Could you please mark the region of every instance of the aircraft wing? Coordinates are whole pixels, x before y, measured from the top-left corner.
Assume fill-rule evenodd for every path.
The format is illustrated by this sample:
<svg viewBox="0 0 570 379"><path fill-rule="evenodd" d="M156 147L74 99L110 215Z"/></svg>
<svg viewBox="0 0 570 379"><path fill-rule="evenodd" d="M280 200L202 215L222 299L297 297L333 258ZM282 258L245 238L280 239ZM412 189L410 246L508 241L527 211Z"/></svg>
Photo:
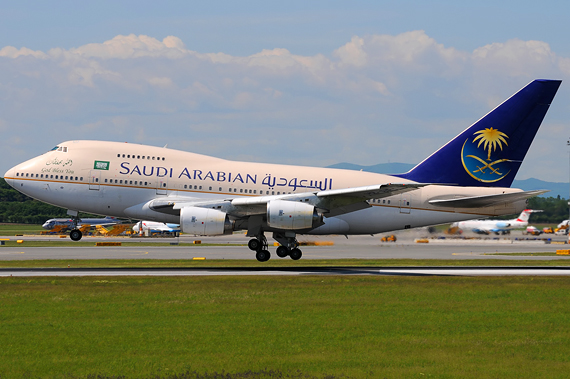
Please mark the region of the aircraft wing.
<svg viewBox="0 0 570 379"><path fill-rule="evenodd" d="M327 218L371 207L366 200L371 199L377 199L411 191L430 184L406 183L388 183L376 185L341 189L267 196L242 197L210 200L183 198L155 199L149 203L149 208L166 213L172 213L186 207L195 206L193 207L217 208L224 209L228 214L238 217L267 213L267 205L271 200L302 201L310 203L322 211Z"/></svg>
<svg viewBox="0 0 570 379"><path fill-rule="evenodd" d="M507 202L512 202L520 200L524 200L531 197L537 196L544 193L549 192L549 190L534 190L530 191L518 192L513 193L489 195L466 197L447 199L430 200L429 203L435 206L457 208L475 208L492 206Z"/></svg>

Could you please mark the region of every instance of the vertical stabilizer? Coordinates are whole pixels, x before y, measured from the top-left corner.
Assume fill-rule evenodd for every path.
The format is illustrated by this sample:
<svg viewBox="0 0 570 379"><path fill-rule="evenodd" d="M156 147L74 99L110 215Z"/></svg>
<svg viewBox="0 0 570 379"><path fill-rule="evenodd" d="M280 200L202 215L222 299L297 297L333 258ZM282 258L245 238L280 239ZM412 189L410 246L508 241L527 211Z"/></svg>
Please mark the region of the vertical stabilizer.
<svg viewBox="0 0 570 379"><path fill-rule="evenodd" d="M423 183L436 183L465 186L485 186L510 187L561 83L561 80L534 80L412 169L408 173L396 175L400 177Z"/></svg>

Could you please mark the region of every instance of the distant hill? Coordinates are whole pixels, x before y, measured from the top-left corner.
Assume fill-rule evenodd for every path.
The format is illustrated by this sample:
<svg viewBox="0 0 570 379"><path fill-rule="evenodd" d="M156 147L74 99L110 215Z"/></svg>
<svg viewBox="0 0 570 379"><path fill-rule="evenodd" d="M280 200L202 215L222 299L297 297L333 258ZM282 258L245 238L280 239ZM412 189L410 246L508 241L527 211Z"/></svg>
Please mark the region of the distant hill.
<svg viewBox="0 0 570 379"><path fill-rule="evenodd" d="M530 178L531 179L519 180L514 180L512 187L519 188L526 191L531 190L538 190L542 189L551 190L547 193L540 196L542 197L559 197L568 199L570 190L569 183L559 182L551 182L543 181L538 179ZM332 168L345 169L378 173L383 174L388 174L405 173L411 169L416 165L404 163L386 163L368 166L364 166L350 163L340 163L326 167Z"/></svg>
<svg viewBox="0 0 570 379"><path fill-rule="evenodd" d="M530 178L525 180L514 180L512 187L518 188L522 189L526 191L531 190L546 189L552 191L545 194L541 195L541 197L558 197L568 199L570 190L569 183L559 182L548 182L533 178Z"/></svg>

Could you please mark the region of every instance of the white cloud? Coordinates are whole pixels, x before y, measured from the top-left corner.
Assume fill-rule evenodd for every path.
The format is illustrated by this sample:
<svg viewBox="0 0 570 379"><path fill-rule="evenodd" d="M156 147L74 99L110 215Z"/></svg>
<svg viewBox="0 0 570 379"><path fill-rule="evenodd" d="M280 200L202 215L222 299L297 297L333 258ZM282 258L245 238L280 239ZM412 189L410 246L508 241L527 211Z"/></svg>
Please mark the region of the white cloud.
<svg viewBox="0 0 570 379"><path fill-rule="evenodd" d="M364 39L354 36L350 42L339 48L333 52L333 55L339 58L341 66L347 65L351 65L357 67L361 67L366 65L368 61L368 57L366 53L363 49L364 43Z"/></svg>
<svg viewBox="0 0 570 379"><path fill-rule="evenodd" d="M11 46L6 46L0 50L0 57L17 58L21 56L32 56L36 58L42 59L47 58L46 54L40 51L35 51L24 47L17 49Z"/></svg>
<svg viewBox="0 0 570 379"><path fill-rule="evenodd" d="M145 57L158 57L179 58L188 53L183 43L179 38L172 36L165 37L162 42L154 38L144 35L137 36L133 34L127 36L119 35L110 40L103 43L91 43L68 51L72 54L76 54L84 57L88 57L106 59L123 59Z"/></svg>

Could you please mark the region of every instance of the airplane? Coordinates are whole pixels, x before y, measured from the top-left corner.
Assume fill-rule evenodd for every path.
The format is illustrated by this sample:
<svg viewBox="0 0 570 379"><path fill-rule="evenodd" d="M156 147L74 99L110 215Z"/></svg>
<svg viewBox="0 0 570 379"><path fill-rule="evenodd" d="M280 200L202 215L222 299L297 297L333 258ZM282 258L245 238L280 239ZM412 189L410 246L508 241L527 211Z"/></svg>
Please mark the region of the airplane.
<svg viewBox="0 0 570 379"><path fill-rule="evenodd" d="M496 234L505 234L510 233L510 230L526 227L531 213L542 212L541 210L524 209L521 213L518 218L509 220L471 220L453 223L450 228L458 228L462 230L470 229L476 233L483 234L488 234L492 232Z"/></svg>
<svg viewBox="0 0 570 379"><path fill-rule="evenodd" d="M77 221L79 211L121 217L180 224L183 233L206 236L230 234L236 231L245 231L249 239L248 246L261 263L271 258L265 233L270 233L279 244L276 250L277 256L297 260L302 257L296 235L371 235L390 231L517 213L526 208L527 199L545 192L540 190L526 191L509 188L560 85L560 80L537 79L531 82L406 173L392 175L337 169L230 161L200 154L138 144L84 140L63 142L46 153L10 168L3 176L9 185L32 198L64 208ZM69 232L72 240L81 240L82 234L77 228Z"/></svg>
<svg viewBox="0 0 570 379"><path fill-rule="evenodd" d="M134 225L132 229L137 233L142 233L148 230L152 233L174 233L182 231L179 224L168 224L160 222L148 221L140 221Z"/></svg>
<svg viewBox="0 0 570 379"><path fill-rule="evenodd" d="M70 228L75 226L79 226L84 224L93 225L98 225L105 226L112 225L122 222L113 217L107 217L103 218L86 218L82 219L76 224L74 219L64 218L48 219L41 227L49 230L54 228L57 225L64 225Z"/></svg>

